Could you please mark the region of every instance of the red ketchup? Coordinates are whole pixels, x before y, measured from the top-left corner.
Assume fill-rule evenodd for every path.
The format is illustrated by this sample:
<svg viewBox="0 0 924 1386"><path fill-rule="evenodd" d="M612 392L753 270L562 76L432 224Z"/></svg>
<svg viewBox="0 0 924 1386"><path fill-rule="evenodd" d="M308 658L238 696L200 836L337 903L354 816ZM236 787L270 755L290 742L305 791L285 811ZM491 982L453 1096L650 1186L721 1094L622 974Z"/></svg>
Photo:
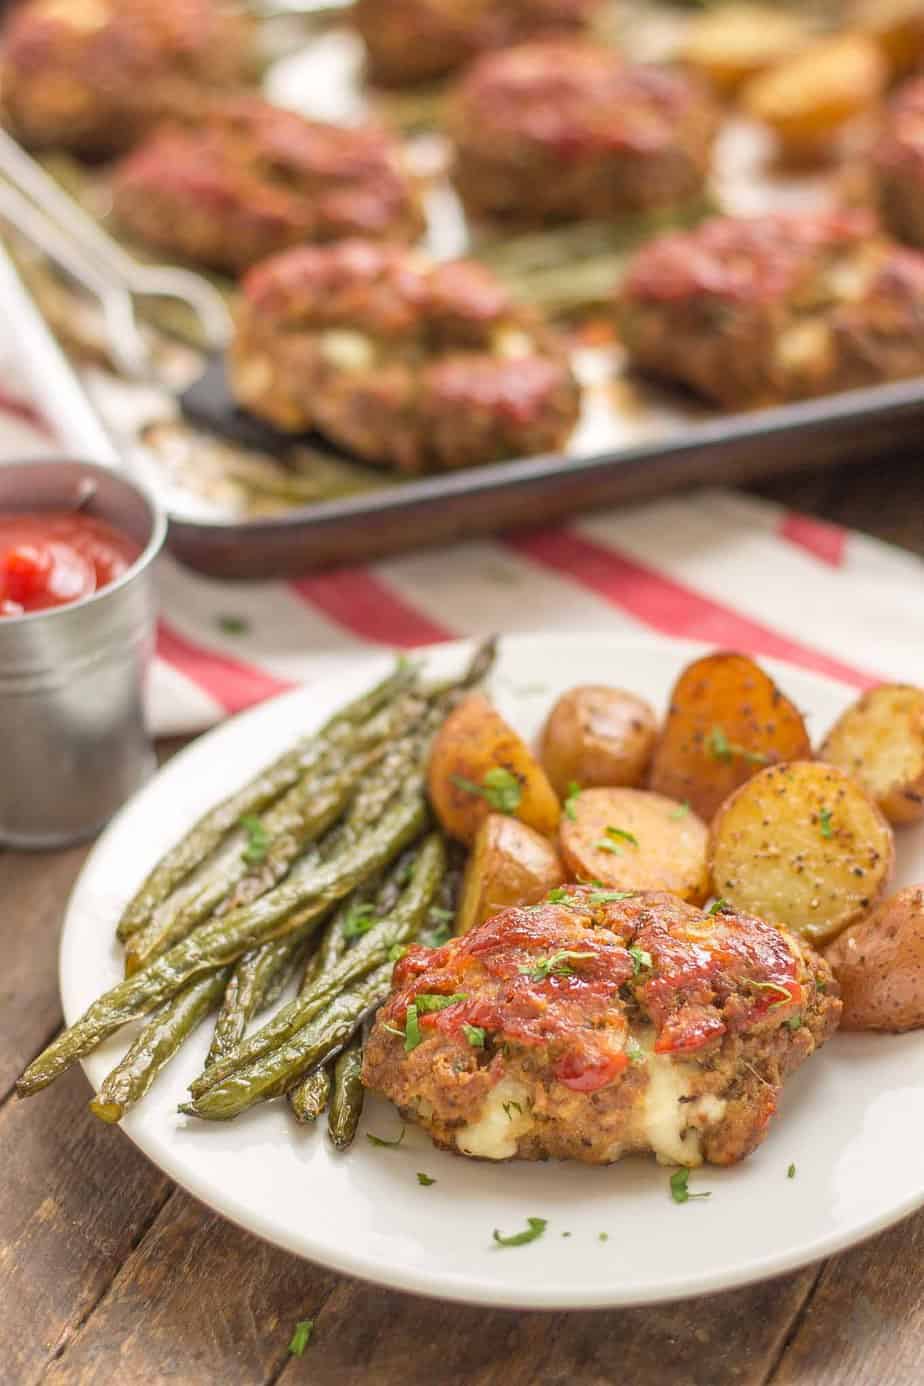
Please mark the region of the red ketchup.
<svg viewBox="0 0 924 1386"><path fill-rule="evenodd" d="M116 581L138 557L141 551L134 541L102 521L74 510L14 514L0 514L0 617L18 616L72 603L87 597Z"/></svg>

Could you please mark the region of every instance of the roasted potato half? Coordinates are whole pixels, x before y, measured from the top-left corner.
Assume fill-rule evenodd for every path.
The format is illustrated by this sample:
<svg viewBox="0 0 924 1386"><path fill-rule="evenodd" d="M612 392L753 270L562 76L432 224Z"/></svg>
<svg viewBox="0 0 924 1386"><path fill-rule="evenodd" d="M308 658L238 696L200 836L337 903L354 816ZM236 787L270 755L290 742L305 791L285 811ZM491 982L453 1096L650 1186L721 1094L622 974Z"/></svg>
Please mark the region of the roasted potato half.
<svg viewBox="0 0 924 1386"><path fill-rule="evenodd" d="M847 121L875 110L885 88L889 68L879 46L873 39L861 33L844 33L835 37L820 39L803 47L799 54L767 70L748 83L741 92L741 103L749 115L770 127L777 136L782 154L797 160L813 158L825 152Z"/></svg>
<svg viewBox="0 0 924 1386"><path fill-rule="evenodd" d="M924 886L914 886L902 890L883 902L872 914L843 933L825 953L840 985L844 1008L841 1022L842 1028L856 1030L904 1031L924 1026Z"/></svg>
<svg viewBox="0 0 924 1386"><path fill-rule="evenodd" d="M653 792L624 788L593 788L583 791L569 802L571 815L562 819L560 830L560 853L570 876L582 881L597 881L610 888L632 891L667 891L690 903L699 904L707 898L709 887L707 860L708 831L704 823L685 805Z"/></svg>
<svg viewBox="0 0 924 1386"><path fill-rule="evenodd" d="M898 824L913 822L924 816L924 690L907 685L888 684L867 692L843 714L828 734L819 750L819 758L845 770L862 786L891 822Z"/></svg>
<svg viewBox="0 0 924 1386"><path fill-rule="evenodd" d="M551 842L524 823L505 815L490 813L480 825L466 867L455 931L461 935L506 907L535 904L545 898L550 890L564 883L565 875L558 853Z"/></svg>
<svg viewBox="0 0 924 1386"><path fill-rule="evenodd" d="M586 685L573 688L561 696L552 709L542 731L540 742L540 758L550 781L560 798L565 799L573 782L581 787L600 786L637 786L641 784L650 761L657 734L657 721L652 706L633 693L601 685Z"/></svg>
<svg viewBox="0 0 924 1386"><path fill-rule="evenodd" d="M879 45L894 74L899 75L913 70L924 58L924 2L920 0L857 0L851 16L853 26L874 39Z"/></svg>
<svg viewBox="0 0 924 1386"><path fill-rule="evenodd" d="M696 813L708 822L731 792L769 763L808 758L812 750L802 715L764 671L751 658L737 653L719 652L696 660L683 671L672 691L667 719L655 750L648 787L677 800L689 802Z"/></svg>
<svg viewBox="0 0 924 1386"><path fill-rule="evenodd" d="M428 770L428 795L441 825L450 836L471 845L482 822L493 809L514 816L546 836L554 835L561 811L559 803L543 769L527 746L482 694L471 694L448 715L433 743Z"/></svg>
<svg viewBox="0 0 924 1386"><path fill-rule="evenodd" d="M730 91L769 67L793 55L806 40L807 28L804 20L793 11L763 4L724 4L718 8L708 9L691 22L684 37L679 57L722 91Z"/></svg>
<svg viewBox="0 0 924 1386"><path fill-rule="evenodd" d="M884 816L858 785L839 768L817 762L803 761L768 767L740 787L723 806L712 825L709 853L713 890L738 909L799 932L815 945L829 941L873 908L887 886L894 863L894 836Z"/></svg>

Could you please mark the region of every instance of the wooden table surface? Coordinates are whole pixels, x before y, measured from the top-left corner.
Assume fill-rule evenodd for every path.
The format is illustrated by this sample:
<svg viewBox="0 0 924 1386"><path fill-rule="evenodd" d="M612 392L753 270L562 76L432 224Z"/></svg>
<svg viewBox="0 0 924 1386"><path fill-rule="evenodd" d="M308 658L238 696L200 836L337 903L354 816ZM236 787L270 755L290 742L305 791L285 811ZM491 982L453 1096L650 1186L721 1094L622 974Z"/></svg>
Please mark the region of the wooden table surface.
<svg viewBox="0 0 924 1386"><path fill-rule="evenodd" d="M207 1211L158 1172L120 1133L89 1117L87 1081L78 1069L28 1104L11 1096L15 1077L60 1026L55 948L64 906L86 849L50 854L0 854L3 953L0 1012L0 1382L136 1386L164 1382L241 1384L427 1386L752 1386L919 1386L924 1377L924 1212L845 1254L759 1286L656 1308L568 1313L520 1313L443 1305L349 1281L266 1245ZM780 479L755 490L924 553L924 471L916 457ZM301 1360L287 1355L294 1323L308 1317L316 1319L314 1340Z"/></svg>

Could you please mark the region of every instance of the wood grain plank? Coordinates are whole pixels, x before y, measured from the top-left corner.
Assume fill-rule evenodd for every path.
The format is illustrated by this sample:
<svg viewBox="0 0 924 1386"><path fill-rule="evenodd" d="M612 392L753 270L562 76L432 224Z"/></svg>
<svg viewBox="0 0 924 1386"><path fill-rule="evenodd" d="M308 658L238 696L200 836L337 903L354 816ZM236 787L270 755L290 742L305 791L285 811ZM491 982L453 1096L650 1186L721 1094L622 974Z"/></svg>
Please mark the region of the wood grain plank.
<svg viewBox="0 0 924 1386"><path fill-rule="evenodd" d="M652 1308L578 1313L520 1313L443 1305L343 1280L318 1315L313 1340L303 1359L290 1361L280 1377L280 1386L310 1381L313 1386L433 1386L615 1386L761 1386L817 1273L810 1268L795 1275L728 1294Z"/></svg>
<svg viewBox="0 0 924 1386"><path fill-rule="evenodd" d="M924 1258L924 1213L920 1213L895 1228L827 1262L810 1305L771 1379L773 1386L800 1386L823 1381L825 1386L919 1386L924 1377L924 1279L920 1273Z"/></svg>
<svg viewBox="0 0 924 1386"><path fill-rule="evenodd" d="M46 1092L28 1102L8 1101L0 1112L0 1156L4 1193L0 1204L0 1372L4 1383L31 1383L95 1305L144 1230L163 1205L171 1186L122 1134L91 1118L86 1111L91 1089L81 1071L71 1071Z"/></svg>
<svg viewBox="0 0 924 1386"><path fill-rule="evenodd" d="M337 1282L333 1275L265 1244L212 1213L181 1191L177 1191L111 1285L95 1312L42 1377L43 1386L95 1386L116 1380L123 1386L154 1386L168 1382L219 1382L224 1386L259 1386L276 1378L288 1357L288 1346L296 1321L315 1316Z"/></svg>
<svg viewBox="0 0 924 1386"><path fill-rule="evenodd" d="M61 1020L57 981L57 946L60 927L70 889L87 853L83 847L52 854L3 853L0 857L0 898L3 902L2 919L3 968L0 974L0 1100L7 1094L19 1073L49 1038Z"/></svg>

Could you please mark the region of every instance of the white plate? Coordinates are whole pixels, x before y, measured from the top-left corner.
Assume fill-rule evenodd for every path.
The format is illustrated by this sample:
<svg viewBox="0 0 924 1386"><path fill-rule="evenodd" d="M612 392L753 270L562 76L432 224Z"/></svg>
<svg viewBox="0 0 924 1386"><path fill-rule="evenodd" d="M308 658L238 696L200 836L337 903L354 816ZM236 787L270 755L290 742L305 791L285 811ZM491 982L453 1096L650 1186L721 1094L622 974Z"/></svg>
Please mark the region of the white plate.
<svg viewBox="0 0 924 1386"><path fill-rule="evenodd" d="M209 1027L204 1026L123 1124L127 1133L162 1170L213 1208L269 1241L337 1270L426 1295L502 1306L564 1308L635 1304L715 1291L785 1271L837 1250L908 1214L924 1200L920 1153L924 1142L924 1036L839 1036L792 1078L768 1138L755 1154L735 1169L702 1168L691 1175L691 1189L711 1191L710 1199L677 1205L669 1198L668 1171L641 1157L598 1170L573 1164L483 1163L436 1152L423 1132L410 1127L399 1149L374 1148L361 1134L348 1156L333 1154L323 1130L297 1130L282 1103L269 1104L229 1124L209 1125L177 1116L176 1105L205 1057ZM116 819L91 854L72 897L61 943L61 989L68 1022L121 973L112 931L122 905L157 858L210 803L228 792L294 738L373 681L384 661L368 660L348 676L296 691L220 727L176 757ZM506 638L492 686L500 708L525 734L534 735L554 695L576 682L611 682L635 690L662 708L674 677L698 647L676 642L615 640L597 635ZM838 684L779 665L776 677L807 713L814 739L853 696ZM924 880L923 826L900 833L897 882ZM515 1233L531 1215L549 1220L544 1237L510 1250L492 1245L492 1229ZM369 1101L362 1129L390 1138L401 1123L387 1103ZM84 1065L92 1083L99 1084L124 1047L117 1039L92 1055ZM464 646L429 652L434 668L458 668ZM437 1180L427 1188L417 1183L418 1170Z"/></svg>

